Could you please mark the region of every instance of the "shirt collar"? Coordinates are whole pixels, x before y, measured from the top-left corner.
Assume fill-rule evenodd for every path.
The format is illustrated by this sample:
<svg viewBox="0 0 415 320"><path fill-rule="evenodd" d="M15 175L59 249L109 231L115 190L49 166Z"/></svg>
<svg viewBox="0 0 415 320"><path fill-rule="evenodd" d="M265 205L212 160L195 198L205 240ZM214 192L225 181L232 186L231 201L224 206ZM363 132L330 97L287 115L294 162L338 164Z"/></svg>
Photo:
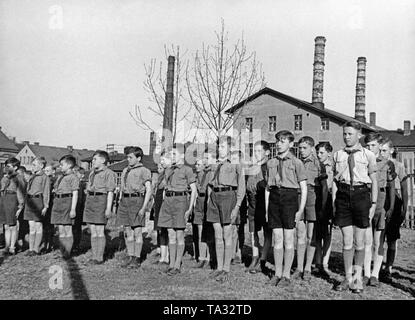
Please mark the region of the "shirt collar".
<svg viewBox="0 0 415 320"><path fill-rule="evenodd" d="M359 143L353 147L349 148L350 147L344 147L343 151L344 150L346 152L350 150L354 150L363 151L363 148L361 144Z"/></svg>
<svg viewBox="0 0 415 320"><path fill-rule="evenodd" d="M290 151L286 154L286 156L282 158L278 155L276 157L278 160L283 159L281 160L290 159L294 156L293 155Z"/></svg>
<svg viewBox="0 0 415 320"><path fill-rule="evenodd" d="M144 165L140 162L135 165L133 166L128 166L129 169L132 169L137 168L142 166Z"/></svg>
<svg viewBox="0 0 415 320"><path fill-rule="evenodd" d="M301 159L303 162L312 162L316 160L315 156L311 153L308 157Z"/></svg>

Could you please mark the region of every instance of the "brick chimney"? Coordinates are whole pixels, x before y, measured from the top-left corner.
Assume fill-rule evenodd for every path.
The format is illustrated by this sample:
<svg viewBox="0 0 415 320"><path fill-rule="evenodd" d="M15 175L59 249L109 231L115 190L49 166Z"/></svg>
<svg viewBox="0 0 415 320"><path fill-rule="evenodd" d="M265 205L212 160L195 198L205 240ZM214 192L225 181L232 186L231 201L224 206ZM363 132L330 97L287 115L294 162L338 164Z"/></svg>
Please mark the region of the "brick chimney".
<svg viewBox="0 0 415 320"><path fill-rule="evenodd" d="M404 131L403 129L404 133L403 131L404 136L407 136L411 134L411 122L409 120L405 120L404 123Z"/></svg>
<svg viewBox="0 0 415 320"><path fill-rule="evenodd" d="M156 135L154 131L150 132L150 137L149 154L151 156L153 156L154 153L156 148L157 143L156 139Z"/></svg>
<svg viewBox="0 0 415 320"><path fill-rule="evenodd" d="M33 144L37 146L41 145L40 144L39 142L34 142Z"/></svg>
<svg viewBox="0 0 415 320"><path fill-rule="evenodd" d="M22 143L28 145L29 143L30 142L26 140L21 142L24 142Z"/></svg>
<svg viewBox="0 0 415 320"><path fill-rule="evenodd" d="M313 77L312 100L312 104L320 109L324 109L323 96L323 89L324 67L325 65L324 60L325 52L324 54L326 38L322 36L315 37L314 63L313 64Z"/></svg>
<svg viewBox="0 0 415 320"><path fill-rule="evenodd" d="M357 60L357 72L356 85L355 108L355 119L366 123L365 110L365 93L366 71L366 63L367 61L365 57L359 57Z"/></svg>
<svg viewBox="0 0 415 320"><path fill-rule="evenodd" d="M69 152L73 152L73 146L69 145L68 144L67 148Z"/></svg>
<svg viewBox="0 0 415 320"><path fill-rule="evenodd" d="M369 120L370 122L370 126L376 126L376 113L374 112L370 112L369 116L370 116Z"/></svg>
<svg viewBox="0 0 415 320"><path fill-rule="evenodd" d="M163 132L163 142L164 146L173 146L173 115L174 83L174 79L175 57L170 55L168 58L168 63L167 76L165 98L164 114L163 121L163 131L169 130L170 134L166 134Z"/></svg>

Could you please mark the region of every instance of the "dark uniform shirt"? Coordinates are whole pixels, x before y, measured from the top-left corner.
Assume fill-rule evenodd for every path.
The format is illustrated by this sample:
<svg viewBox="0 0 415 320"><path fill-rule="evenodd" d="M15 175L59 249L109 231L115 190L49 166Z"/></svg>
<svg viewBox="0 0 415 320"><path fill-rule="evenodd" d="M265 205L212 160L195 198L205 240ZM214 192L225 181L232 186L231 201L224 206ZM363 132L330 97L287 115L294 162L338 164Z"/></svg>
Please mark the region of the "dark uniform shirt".
<svg viewBox="0 0 415 320"><path fill-rule="evenodd" d="M79 190L80 181L76 174L71 171L70 173L59 176L56 180L54 186L54 190L55 194L67 194Z"/></svg>
<svg viewBox="0 0 415 320"><path fill-rule="evenodd" d="M211 181L213 177L213 172L211 166L208 167L195 174L197 175L196 186L199 194L200 193L206 193L206 190L209 183L209 181Z"/></svg>
<svg viewBox="0 0 415 320"><path fill-rule="evenodd" d="M15 192L17 196L18 202L18 209L22 209L24 205L24 199L26 187L26 182L25 182L23 177L18 174L14 174L10 175L7 175L3 176L0 182L0 191L1 191L0 195L2 195L4 190L5 191Z"/></svg>
<svg viewBox="0 0 415 320"><path fill-rule="evenodd" d="M103 193L114 192L116 185L117 177L116 173L109 169L110 168L105 167L104 169L100 170L93 170L89 175L87 186L87 191L94 192L99 192Z"/></svg>
<svg viewBox="0 0 415 320"><path fill-rule="evenodd" d="M318 176L319 177L321 173L321 165L319 161L314 155L315 154L311 154L311 155L304 159L301 159L304 164L304 166L306 171L307 179L307 183L308 185L315 186L319 184Z"/></svg>
<svg viewBox="0 0 415 320"><path fill-rule="evenodd" d="M169 191L173 191L178 192L188 191L190 184L195 183L196 179L195 175L190 167L186 165L182 164L177 164L165 169L165 189Z"/></svg>
<svg viewBox="0 0 415 320"><path fill-rule="evenodd" d="M282 159L277 156L276 158L270 159L267 163L268 179L267 183L268 187L276 186L280 187L289 188L293 188L297 189L300 188L300 182L308 179L305 168L303 162L297 158L289 151L288 154ZM282 160L281 178L279 172L279 165L280 159Z"/></svg>
<svg viewBox="0 0 415 320"><path fill-rule="evenodd" d="M121 175L121 186L120 193L142 193L146 191L145 184L147 181L151 182L151 174L150 170L144 167L142 163L138 163L136 166L124 168L124 169Z"/></svg>
<svg viewBox="0 0 415 320"><path fill-rule="evenodd" d="M49 204L50 192L50 184L49 177L45 174L43 170L41 170L31 176L27 184L27 194L30 195L37 195L42 194L43 198L43 200L44 208L48 208Z"/></svg>

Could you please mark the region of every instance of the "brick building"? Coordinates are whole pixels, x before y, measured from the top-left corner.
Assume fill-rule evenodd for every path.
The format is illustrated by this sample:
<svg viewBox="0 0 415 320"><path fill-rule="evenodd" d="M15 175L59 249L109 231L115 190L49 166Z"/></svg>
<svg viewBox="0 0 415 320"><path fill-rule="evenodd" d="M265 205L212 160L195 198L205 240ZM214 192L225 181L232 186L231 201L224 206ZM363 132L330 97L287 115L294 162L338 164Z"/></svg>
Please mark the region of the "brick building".
<svg viewBox="0 0 415 320"><path fill-rule="evenodd" d="M15 143L4 134L1 127L0 128L0 170L1 174L3 174L4 166L5 161L11 157L15 157L17 154L19 150Z"/></svg>

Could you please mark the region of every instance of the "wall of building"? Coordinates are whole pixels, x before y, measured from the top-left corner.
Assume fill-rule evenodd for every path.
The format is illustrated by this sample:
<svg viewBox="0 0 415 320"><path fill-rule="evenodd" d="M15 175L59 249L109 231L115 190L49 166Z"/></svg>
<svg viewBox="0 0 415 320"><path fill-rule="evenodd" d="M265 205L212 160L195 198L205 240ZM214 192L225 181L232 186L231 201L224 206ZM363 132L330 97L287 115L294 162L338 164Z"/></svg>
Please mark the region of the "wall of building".
<svg viewBox="0 0 415 320"><path fill-rule="evenodd" d="M31 150L28 145L27 145L23 147L17 155L16 158L20 161L22 166L23 166L29 171L33 170L32 169L32 162L35 158L36 156Z"/></svg>

